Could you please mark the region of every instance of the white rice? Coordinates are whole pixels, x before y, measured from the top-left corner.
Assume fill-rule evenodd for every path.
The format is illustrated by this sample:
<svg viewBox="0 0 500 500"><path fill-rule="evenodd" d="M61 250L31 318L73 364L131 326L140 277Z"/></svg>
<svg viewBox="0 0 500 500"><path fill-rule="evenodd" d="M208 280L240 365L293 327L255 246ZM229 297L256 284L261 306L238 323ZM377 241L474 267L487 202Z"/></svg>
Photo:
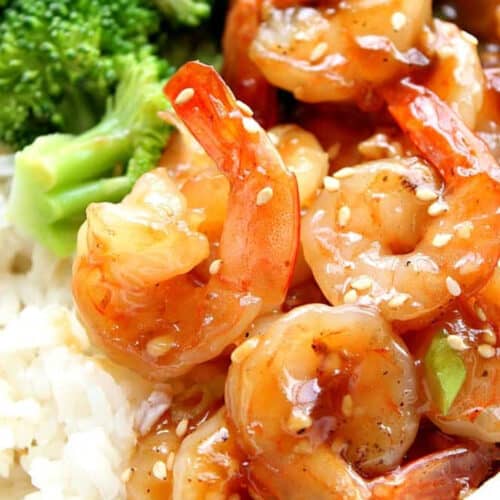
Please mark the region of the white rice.
<svg viewBox="0 0 500 500"><path fill-rule="evenodd" d="M92 351L85 333L74 315L70 290L71 261L54 259L48 252L16 234L3 217L9 181L2 177L8 168L3 161L0 175L0 246L2 253L0 261L0 499L57 500L69 499L108 500L125 498L125 487L120 478L125 469L136 442L134 416L141 403L152 389L149 384L127 371L119 368Z"/></svg>

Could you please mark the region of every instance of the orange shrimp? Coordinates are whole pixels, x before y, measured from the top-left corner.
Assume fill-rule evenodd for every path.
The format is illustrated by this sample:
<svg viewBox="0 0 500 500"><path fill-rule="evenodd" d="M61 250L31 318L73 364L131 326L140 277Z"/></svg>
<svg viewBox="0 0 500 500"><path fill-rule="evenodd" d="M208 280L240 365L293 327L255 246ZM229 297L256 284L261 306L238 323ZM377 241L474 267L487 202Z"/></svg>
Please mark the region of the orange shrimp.
<svg viewBox="0 0 500 500"><path fill-rule="evenodd" d="M224 78L238 98L251 107L258 122L266 129L271 127L277 122L278 114L278 103L276 90L264 77L260 71L250 58L248 54L250 46L257 32L260 22L260 15L262 0L236 0L230 9L226 21L222 45L223 43L224 65L222 71Z"/></svg>
<svg viewBox="0 0 500 500"><path fill-rule="evenodd" d="M429 90L405 80L384 91L390 111L415 145L444 178L443 192L438 181L426 165L407 159L372 162L334 173L339 183L332 190L324 190L304 219L302 238L305 258L323 292L331 303L375 303L380 307L384 317L402 330L421 328L433 320L458 296L467 297L472 295L486 283L495 268L500 250L500 168L484 143L469 130L447 104Z"/></svg>
<svg viewBox="0 0 500 500"><path fill-rule="evenodd" d="M87 211L88 220L80 232L78 254L74 265L73 286L74 295L81 317L95 343L104 349L110 357L152 378L169 378L185 373L195 365L214 358L239 337L258 313L279 306L284 300L292 274L298 246L299 209L297 185L294 176L286 170L279 155L258 123L240 110L233 95L212 67L192 62L182 67L166 86L165 91L179 116L229 179L231 186L227 216L222 233L219 256L208 283L201 283L189 271L209 255L207 238L198 231L200 215L187 209L185 199L164 171L151 172L139 180L132 192L121 204L92 204Z"/></svg>
<svg viewBox="0 0 500 500"><path fill-rule="evenodd" d="M378 478L371 482L372 500L429 500L462 498L466 494L480 485L489 474L493 456L490 450L476 444L461 445L425 456L385 476Z"/></svg>
<svg viewBox="0 0 500 500"><path fill-rule="evenodd" d="M455 435L492 443L500 441L500 360L497 336L485 323L461 307L455 307L424 331L420 331L415 335L413 352L419 368L419 377L426 400L424 413L435 425L448 434ZM456 351L455 355L461 359L465 372L464 381L445 414L440 407L440 390L434 386L432 376L425 368L425 358L432 340L438 332L443 332L450 346Z"/></svg>

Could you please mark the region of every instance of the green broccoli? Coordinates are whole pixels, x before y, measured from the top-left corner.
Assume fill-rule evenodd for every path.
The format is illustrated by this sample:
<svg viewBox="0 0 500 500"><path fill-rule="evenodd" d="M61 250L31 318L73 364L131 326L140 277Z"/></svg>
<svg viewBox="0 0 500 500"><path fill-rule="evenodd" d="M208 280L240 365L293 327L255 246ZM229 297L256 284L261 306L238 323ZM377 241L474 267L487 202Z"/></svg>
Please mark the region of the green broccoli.
<svg viewBox="0 0 500 500"><path fill-rule="evenodd" d="M156 165L169 135L169 128L158 116L159 111L166 109L167 103L163 93L163 83L161 79L165 72L165 65L154 56L149 55L138 58L129 55L121 57L118 73L122 75L115 95L108 103L108 109L99 124L81 135L62 134L58 133L40 137L16 155L15 176L7 210L9 219L22 231L28 234L60 256L69 255L74 249L78 227L85 219L85 209L90 202L109 201L119 201L131 188L139 176Z"/></svg>
<svg viewBox="0 0 500 500"><path fill-rule="evenodd" d="M214 0L153 0L154 3L161 12L172 22L182 24L188 26L197 26L204 20L210 16Z"/></svg>
<svg viewBox="0 0 500 500"><path fill-rule="evenodd" d="M149 42L151 36L160 30L160 13L143 0L11 0L1 12L0 31L0 141L15 147L25 146L41 134L59 131L78 133L87 129L98 121L104 110L107 98L113 91L117 83L117 56L142 51Z"/></svg>

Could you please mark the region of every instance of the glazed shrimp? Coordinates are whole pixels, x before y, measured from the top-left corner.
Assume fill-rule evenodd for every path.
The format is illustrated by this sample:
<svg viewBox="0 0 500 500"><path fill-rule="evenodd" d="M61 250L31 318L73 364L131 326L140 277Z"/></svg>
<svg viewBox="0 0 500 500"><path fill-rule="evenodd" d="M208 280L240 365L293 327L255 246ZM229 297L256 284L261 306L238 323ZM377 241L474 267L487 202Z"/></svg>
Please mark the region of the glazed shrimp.
<svg viewBox="0 0 500 500"><path fill-rule="evenodd" d="M184 439L175 457L173 472L173 500L202 500L207 498L224 500L238 494L244 487L243 477L240 469L240 465L244 458L235 441L234 432L229 426L226 420L226 411L223 407L213 416L198 427L194 432Z"/></svg>
<svg viewBox="0 0 500 500"><path fill-rule="evenodd" d="M323 181L328 172L329 167L328 156L314 135L307 131L297 125L290 124L276 126L270 129L268 133L273 143L276 147L288 169L295 174L297 181L301 208L308 208L316 196L318 191L323 185Z"/></svg>
<svg viewBox="0 0 500 500"><path fill-rule="evenodd" d="M262 0L235 0L230 8L226 21L222 45L223 45L224 63L222 75L237 97L254 111L256 120L266 129L274 125L278 118L278 102L276 90L265 78L249 57L249 47L256 34L260 21L260 15Z"/></svg>
<svg viewBox="0 0 500 500"><path fill-rule="evenodd" d="M228 412L238 432L237 438L249 458L250 490L266 498L301 499L305 498L352 499L369 498L369 493L363 481L353 468L369 475L378 474L397 466L415 438L419 419L416 411L417 389L413 362L405 346L392 332L390 327L374 310L353 306L332 307L319 304L314 304L296 308L268 326L262 335L253 337L238 347L233 353L227 381L225 398Z"/></svg>
<svg viewBox="0 0 500 500"><path fill-rule="evenodd" d="M246 327L260 311L273 308L283 302L291 276L297 251L299 214L296 180L286 169L266 134L254 120L242 114L233 96L213 69L199 63L187 63L167 84L166 91L177 113L230 180L231 188L227 218L222 232L219 255L208 283L200 283L189 272L209 255L207 236L199 232L200 215L188 209L184 198L162 169L143 176L122 204L92 204L87 211L87 222L81 230L73 277L74 296L82 318L94 342L103 348L110 357L150 377L159 378L174 377L186 372L195 365L214 358L243 333Z"/></svg>
<svg viewBox="0 0 500 500"><path fill-rule="evenodd" d="M335 6L326 5L312 8L299 1L275 2L269 1L265 6L266 17L261 24L250 50L250 57L270 82L278 87L291 91L297 99L308 102L361 100L370 93L370 89L407 72L410 65L426 65L430 61L416 49L423 28L431 14L431 1L393 0L380 0L373 2L350 0L342 2L335 2Z"/></svg>
<svg viewBox="0 0 500 500"><path fill-rule="evenodd" d="M131 459L129 469L125 471L123 479L127 485L127 498L131 500L167 500L172 498L174 485L174 465L180 455L179 461L197 458L197 450L181 454L181 448L184 442L192 434L196 434L200 426L214 415L223 403L224 386L227 368L227 363L219 360L196 366L189 374L173 381L167 387L159 386L148 401L144 403L143 419L138 419L138 441L135 452ZM155 402L164 393L167 388L169 397L162 399L165 403L162 415L157 414Z"/></svg>
<svg viewBox="0 0 500 500"><path fill-rule="evenodd" d="M481 484L488 475L494 458L491 451L481 446L471 443L472 444L458 446L426 456L386 476L374 480L370 485L372 492L371 500L421 500L454 499L462 498Z"/></svg>
<svg viewBox="0 0 500 500"><path fill-rule="evenodd" d="M470 315L463 309L454 308L425 331L419 332L415 352L420 371L419 375L427 401L425 415L444 432L491 443L500 442L500 359L497 336L485 323ZM433 388L431 375L425 370L425 357L433 337L440 332L444 332L450 344L456 351L456 355L462 359L466 372L464 382L446 414L440 411L438 401L438 389Z"/></svg>
<svg viewBox="0 0 500 500"><path fill-rule="evenodd" d="M435 19L433 23L433 35L430 35L432 50L435 50L436 54L432 73L425 83L426 86L444 100L462 119L467 126L473 130L477 120L477 116L481 109L483 101L485 88L485 80L478 52L478 43L476 39L460 29L454 24L445 22Z"/></svg>
<svg viewBox="0 0 500 500"><path fill-rule="evenodd" d="M427 166L413 160L388 160L366 164L338 172L339 189L323 192L304 219L302 239L305 256L322 291L333 305L344 302L377 303L384 317L402 329L422 327L459 295L469 295L485 284L498 260L500 220L497 209L500 204L499 169L484 143L471 133L447 105L429 91L410 84L402 84L389 97L392 113L414 143L443 176L445 184L443 189Z"/></svg>

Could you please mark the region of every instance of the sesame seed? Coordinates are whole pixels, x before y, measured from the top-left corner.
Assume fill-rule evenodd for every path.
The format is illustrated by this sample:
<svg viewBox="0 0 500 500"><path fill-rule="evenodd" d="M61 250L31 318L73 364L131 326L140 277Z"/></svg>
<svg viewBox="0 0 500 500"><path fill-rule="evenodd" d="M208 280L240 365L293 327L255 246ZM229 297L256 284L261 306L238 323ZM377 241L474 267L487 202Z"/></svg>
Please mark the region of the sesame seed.
<svg viewBox="0 0 500 500"><path fill-rule="evenodd" d="M171 451L168 455L166 463L166 467L168 471L171 471L173 469L175 457L175 452Z"/></svg>
<svg viewBox="0 0 500 500"><path fill-rule="evenodd" d="M341 227L345 227L349 222L351 217L351 211L349 207L344 205L344 206L340 207L339 211L338 212L338 222Z"/></svg>
<svg viewBox="0 0 500 500"><path fill-rule="evenodd" d="M252 117L254 113L253 112L253 111L247 104L242 101L238 100L236 100L236 104L242 113L250 117Z"/></svg>
<svg viewBox="0 0 500 500"><path fill-rule="evenodd" d="M446 245L451 241L453 235L448 233L439 233L434 236L434 237L432 241L432 245L438 248L444 247Z"/></svg>
<svg viewBox="0 0 500 500"><path fill-rule="evenodd" d="M446 337L447 342L450 348L454 350L459 352L467 350L469 348L462 337L458 335L452 334Z"/></svg>
<svg viewBox="0 0 500 500"><path fill-rule="evenodd" d="M500 258L497 262L497 267L500 268Z"/></svg>
<svg viewBox="0 0 500 500"><path fill-rule="evenodd" d="M475 304L474 308L477 316L480 321L485 322L487 319L487 317L483 309L477 304Z"/></svg>
<svg viewBox="0 0 500 500"><path fill-rule="evenodd" d="M405 26L407 22L407 18L405 14L401 12L397 11L399 12L394 12L392 16L391 17L391 24L394 30L394 31L398 31Z"/></svg>
<svg viewBox="0 0 500 500"><path fill-rule="evenodd" d="M356 290L350 290L344 295L343 300L343 302L346 304L353 304L357 301L358 297Z"/></svg>
<svg viewBox="0 0 500 500"><path fill-rule="evenodd" d="M231 494L228 498L228 500L240 500L240 495L238 493L235 493Z"/></svg>
<svg viewBox="0 0 500 500"><path fill-rule="evenodd" d="M310 416L307 415L301 411L297 410L298 409L293 409L291 414L288 419L287 426L289 430L293 433L298 433L296 432L302 431L311 427L313 422Z"/></svg>
<svg viewBox="0 0 500 500"><path fill-rule="evenodd" d="M422 201L433 201L437 199L438 197L438 193L429 188L424 186L421 186L416 188L416 198Z"/></svg>
<svg viewBox="0 0 500 500"><path fill-rule="evenodd" d="M243 362L258 345L259 341L258 337L253 337L240 344L231 354L231 361L234 363L239 363Z"/></svg>
<svg viewBox="0 0 500 500"><path fill-rule="evenodd" d="M398 293L388 301L388 306L392 308L396 308L402 306L410 297L408 294L404 293Z"/></svg>
<svg viewBox="0 0 500 500"><path fill-rule="evenodd" d="M256 121L252 118L248 117L243 117L242 121L244 129L249 133L252 134L258 133L260 131L260 127Z"/></svg>
<svg viewBox="0 0 500 500"><path fill-rule="evenodd" d="M449 210L449 206L446 202L439 200L438 200L429 206L427 211L430 216L436 216L441 215Z"/></svg>
<svg viewBox="0 0 500 500"><path fill-rule="evenodd" d="M175 344L170 335L164 335L153 338L149 341L146 346L146 350L149 355L153 357L161 357L173 348Z"/></svg>
<svg viewBox="0 0 500 500"><path fill-rule="evenodd" d="M174 103L177 105L185 104L186 103L194 96L195 92L196 91L192 88L188 87L189 88L185 88L181 91L179 93L175 99Z"/></svg>
<svg viewBox="0 0 500 500"><path fill-rule="evenodd" d="M186 433L188 429L188 419L184 418L178 423L175 432L177 436L177 437L182 438Z"/></svg>
<svg viewBox="0 0 500 500"><path fill-rule="evenodd" d="M211 275L215 275L216 274L220 271L222 264L222 259L216 259L212 261L209 266L209 272Z"/></svg>
<svg viewBox="0 0 500 500"><path fill-rule="evenodd" d="M456 225L455 228L458 236L463 239L469 239L471 236L472 231L474 228L473 222L467 221Z"/></svg>
<svg viewBox="0 0 500 500"><path fill-rule="evenodd" d="M355 169L352 167L345 167L335 172L333 176L338 179L341 179L346 178L351 176L355 173Z"/></svg>
<svg viewBox="0 0 500 500"><path fill-rule="evenodd" d="M330 146L327 151L328 158L331 160L334 160L338 155L340 151L341 147L341 143L340 142L336 142Z"/></svg>
<svg viewBox="0 0 500 500"><path fill-rule="evenodd" d="M274 193L272 187L268 186L266 186L259 191L256 198L256 205L258 206L262 206L268 203L272 198Z"/></svg>
<svg viewBox="0 0 500 500"><path fill-rule="evenodd" d="M496 352L496 350L492 345L486 344L482 344L477 347L478 354L485 359L490 359L494 357Z"/></svg>
<svg viewBox="0 0 500 500"><path fill-rule="evenodd" d="M372 279L368 276L359 276L361 277L357 278L351 283L351 287L358 291L365 291L371 288L373 283Z"/></svg>
<svg viewBox="0 0 500 500"><path fill-rule="evenodd" d="M310 54L309 58L310 62L316 62L323 58L326 53L328 49L328 44L325 42L319 42L313 49Z"/></svg>
<svg viewBox="0 0 500 500"><path fill-rule="evenodd" d="M353 406L353 402L352 398L350 394L346 394L343 398L341 404L341 409L342 413L345 417L349 417L352 416Z"/></svg>
<svg viewBox="0 0 500 500"><path fill-rule="evenodd" d="M166 464L162 461L156 461L153 466L152 471L152 475L153 473L154 477L160 480L165 480L167 477L167 473Z"/></svg>
<svg viewBox="0 0 500 500"><path fill-rule="evenodd" d="M128 467L130 468L125 469L121 475L121 480L123 483L127 483L130 479L133 471L132 472L132 468Z"/></svg>
<svg viewBox="0 0 500 500"><path fill-rule="evenodd" d="M340 184L339 180L333 177L329 176L325 176L323 180L323 184L325 189L330 192L334 192L339 190L340 186Z"/></svg>
<svg viewBox="0 0 500 500"><path fill-rule="evenodd" d="M497 339L497 337L494 331L488 328L489 329L485 329L482 335L482 338L485 344L496 345Z"/></svg>
<svg viewBox="0 0 500 500"><path fill-rule="evenodd" d="M457 297L461 295L461 288L458 282L451 277L449 275L446 279L446 286L448 290L448 291L452 296Z"/></svg>
<svg viewBox="0 0 500 500"><path fill-rule="evenodd" d="M278 145L280 141L278 136L274 133L272 132L268 132L268 136L273 145L277 146Z"/></svg>

